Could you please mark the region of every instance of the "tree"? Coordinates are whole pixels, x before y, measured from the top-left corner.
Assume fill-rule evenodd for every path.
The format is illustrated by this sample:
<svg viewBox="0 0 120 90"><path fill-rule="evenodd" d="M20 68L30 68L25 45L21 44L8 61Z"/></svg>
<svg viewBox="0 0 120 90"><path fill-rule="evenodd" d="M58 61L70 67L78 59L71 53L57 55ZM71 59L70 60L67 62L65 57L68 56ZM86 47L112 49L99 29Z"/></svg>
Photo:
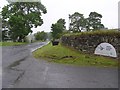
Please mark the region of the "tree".
<svg viewBox="0 0 120 90"><path fill-rule="evenodd" d="M84 18L83 14L78 13L78 12L73 13L75 14L69 15L70 24L70 28L69 26L70 31L77 32L81 32L82 29L85 28L86 22Z"/></svg>
<svg viewBox="0 0 120 90"><path fill-rule="evenodd" d="M43 19L41 18L42 14L43 12L43 14L47 13L47 11L44 5L41 4L41 2L13 2L8 5L3 7L2 12L2 16L3 20L7 22L7 24L6 24L9 30L10 30L10 34L12 35L10 35L14 42L15 40L16 42L17 38L20 43L25 37L26 36L30 33L32 33L32 32L31 28L35 27L36 28L37 26L41 26L43 23Z"/></svg>
<svg viewBox="0 0 120 90"><path fill-rule="evenodd" d="M62 34L66 28L65 25L66 21L65 23L65 19L60 19L56 22L58 23L52 24L51 29L52 32L51 33L54 41L54 39L59 39L62 35Z"/></svg>
<svg viewBox="0 0 120 90"><path fill-rule="evenodd" d="M66 21L65 23L65 19L61 19L63 18L60 19L56 22L59 23L62 25L63 29L64 31L66 27L65 25Z"/></svg>
<svg viewBox="0 0 120 90"><path fill-rule="evenodd" d="M34 34L36 40L38 40L45 41L47 38L47 33L43 31L39 32L38 32Z"/></svg>
<svg viewBox="0 0 120 90"><path fill-rule="evenodd" d="M101 21L102 15L96 12L92 12L89 14L89 18L87 18L88 20L88 29L90 30L91 27L92 29L93 30L98 30L105 27L103 26L105 25L101 24Z"/></svg>

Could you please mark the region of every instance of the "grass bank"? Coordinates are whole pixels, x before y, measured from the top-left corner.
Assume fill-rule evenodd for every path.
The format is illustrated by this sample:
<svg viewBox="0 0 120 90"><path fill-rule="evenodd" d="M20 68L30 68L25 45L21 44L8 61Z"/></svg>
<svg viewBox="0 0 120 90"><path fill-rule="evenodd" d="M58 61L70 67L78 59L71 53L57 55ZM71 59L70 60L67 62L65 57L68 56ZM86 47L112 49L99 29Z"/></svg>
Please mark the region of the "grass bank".
<svg viewBox="0 0 120 90"><path fill-rule="evenodd" d="M0 46L15 46L27 44L28 43L18 42L0 42Z"/></svg>
<svg viewBox="0 0 120 90"><path fill-rule="evenodd" d="M109 30L101 30L91 31L93 32L89 31L87 32L73 33L66 34L63 36L81 36L79 35L83 36L86 36L91 35L89 36L93 35L102 36L100 35L105 36L120 36L120 32L116 29L113 29Z"/></svg>
<svg viewBox="0 0 120 90"><path fill-rule="evenodd" d="M118 65L118 64L117 60L112 58L99 56L94 55L86 54L81 53L73 49L69 48L65 46L60 45L56 46L52 46L51 43L39 49L34 52L33 53L34 57L40 59L38 58L43 58L50 61L50 62L54 62L58 63L67 64L77 65L84 66L100 66L104 67L102 66L107 67L117 67Z"/></svg>

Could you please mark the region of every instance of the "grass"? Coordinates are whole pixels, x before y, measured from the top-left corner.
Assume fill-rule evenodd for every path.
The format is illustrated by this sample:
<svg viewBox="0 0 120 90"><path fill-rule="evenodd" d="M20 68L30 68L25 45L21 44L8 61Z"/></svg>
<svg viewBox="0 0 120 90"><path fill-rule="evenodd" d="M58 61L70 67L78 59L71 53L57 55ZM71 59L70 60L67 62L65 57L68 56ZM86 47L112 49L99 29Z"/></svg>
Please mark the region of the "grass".
<svg viewBox="0 0 120 90"><path fill-rule="evenodd" d="M83 36L94 35L98 35L102 36L100 35L105 36L120 36L120 32L118 30L114 29L112 30L102 30L90 31L86 32L74 33L69 34L71 33L63 35L66 36L78 36L82 35Z"/></svg>
<svg viewBox="0 0 120 90"><path fill-rule="evenodd" d="M27 44L28 43L18 42L0 42L0 46L15 46Z"/></svg>
<svg viewBox="0 0 120 90"><path fill-rule="evenodd" d="M52 46L51 43L39 49L34 52L33 51L33 56L36 58L41 59L39 58L43 58L50 61L51 62L59 63L64 64L80 65L81 66L95 66L110 67L117 67L118 65L118 61L115 59L107 57L92 55L94 54L90 55L92 54L85 54L78 52L78 51L65 46L60 45L56 46Z"/></svg>

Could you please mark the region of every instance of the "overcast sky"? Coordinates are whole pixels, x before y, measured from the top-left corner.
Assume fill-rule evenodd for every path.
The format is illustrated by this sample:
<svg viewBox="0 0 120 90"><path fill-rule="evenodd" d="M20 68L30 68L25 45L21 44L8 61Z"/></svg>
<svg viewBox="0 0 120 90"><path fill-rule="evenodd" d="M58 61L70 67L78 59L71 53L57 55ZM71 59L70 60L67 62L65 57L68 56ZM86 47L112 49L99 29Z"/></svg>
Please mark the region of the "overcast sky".
<svg viewBox="0 0 120 90"><path fill-rule="evenodd" d="M113 28L118 28L118 4L119 0L41 0L42 4L47 8L47 13L42 16L43 20L44 20L44 24L40 27L36 29L34 29L34 33L38 31L42 31L43 30L48 32L49 31L50 31L52 23L56 23L57 20L61 18L65 19L66 21L66 26L68 30L68 16L69 14L73 14L74 12L78 12L85 15L83 16L85 17L89 17L87 16L91 13L89 12L94 12L94 11L99 13L102 14L103 18L102 19L102 23L106 26L104 27ZM0 0L3 2L0 2L0 7L3 7L3 5L6 5L6 1L4 0Z"/></svg>

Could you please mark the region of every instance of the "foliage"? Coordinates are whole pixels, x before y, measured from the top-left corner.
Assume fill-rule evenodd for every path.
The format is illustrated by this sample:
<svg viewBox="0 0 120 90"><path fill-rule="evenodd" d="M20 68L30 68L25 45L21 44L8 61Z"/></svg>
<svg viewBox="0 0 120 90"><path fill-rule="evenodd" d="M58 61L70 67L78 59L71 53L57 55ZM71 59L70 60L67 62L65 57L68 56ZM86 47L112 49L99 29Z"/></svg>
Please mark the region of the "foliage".
<svg viewBox="0 0 120 90"><path fill-rule="evenodd" d="M2 24L4 24L3 27L4 25L3 29L4 27L8 28L8 29L10 32L10 36L15 42L18 38L18 41L23 41L21 40L25 38L25 36L26 36L31 32L32 32L31 28L35 27L36 28L37 26L41 26L43 23L43 21L41 17L43 12L45 14L47 12L45 7L43 7L45 6L40 3L42 2L13 2L15 3L11 3L8 5L3 7L2 10L2 16L4 22L6 22Z"/></svg>
<svg viewBox="0 0 120 90"><path fill-rule="evenodd" d="M102 23L101 25L101 21L102 15L96 12L92 12L88 15L90 16L86 19L88 19L88 26L87 30L89 30L91 28L94 30L98 30L105 27L104 26Z"/></svg>
<svg viewBox="0 0 120 90"><path fill-rule="evenodd" d="M65 19L60 19L56 22L58 23L52 24L51 29L52 32L51 32L53 39L59 39L64 31L65 31L65 27L66 29L65 25L66 21L65 23Z"/></svg>
<svg viewBox="0 0 120 90"><path fill-rule="evenodd" d="M82 66L100 66L105 67L103 66L112 67L117 67L118 65L117 60L113 60L115 59L100 56L96 56L91 54L92 55L88 54L84 54L77 51L68 47L66 47L62 45L59 44L58 46L52 46L51 43L39 49L34 52L33 53L34 56L39 59L42 58L43 58L50 61L51 62L62 63L66 64L70 64Z"/></svg>
<svg viewBox="0 0 120 90"><path fill-rule="evenodd" d="M34 34L36 40L38 40L45 41L47 38L47 33L43 31L39 32L38 32Z"/></svg>
<svg viewBox="0 0 120 90"><path fill-rule="evenodd" d="M91 31L95 30L99 30L104 28L104 26L105 25L101 24L101 21L102 15L96 12L92 12L90 13L88 18L84 18L83 14L81 14L77 12L73 13L75 14L69 15L69 19L70 23L69 30L75 32L81 32L83 30Z"/></svg>
<svg viewBox="0 0 120 90"><path fill-rule="evenodd" d="M82 32L80 31L84 28L85 24L85 19L83 15L84 14L81 14L77 12L73 13L75 14L69 15L70 23L70 28L69 26L70 30L70 31L77 32Z"/></svg>

